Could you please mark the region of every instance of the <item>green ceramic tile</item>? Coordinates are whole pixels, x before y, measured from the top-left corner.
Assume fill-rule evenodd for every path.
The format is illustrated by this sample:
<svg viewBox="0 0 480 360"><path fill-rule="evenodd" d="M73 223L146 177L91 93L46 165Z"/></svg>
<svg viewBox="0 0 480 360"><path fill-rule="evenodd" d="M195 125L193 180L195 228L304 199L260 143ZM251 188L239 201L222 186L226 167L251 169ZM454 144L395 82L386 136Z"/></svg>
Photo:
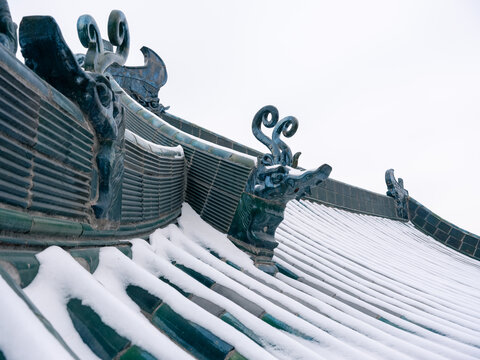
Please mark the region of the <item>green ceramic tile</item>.
<svg viewBox="0 0 480 360"><path fill-rule="evenodd" d="M30 233L35 234L46 234L55 235L70 236L74 236L79 237L82 233L82 225L79 223L71 221L67 221L56 219L37 217L33 217L33 224Z"/></svg>
<svg viewBox="0 0 480 360"><path fill-rule="evenodd" d="M404 328L382 317L378 317L378 320L383 322L396 328L402 330L406 331L410 333L414 333L412 331ZM403 320L408 321L407 319L402 316Z"/></svg>
<svg viewBox="0 0 480 360"><path fill-rule="evenodd" d="M90 248L80 249L76 248L78 249L73 249L69 250L70 255L75 258L78 257L84 259L88 264L90 273L94 273L99 263L99 248Z"/></svg>
<svg viewBox="0 0 480 360"><path fill-rule="evenodd" d="M158 278L172 287L181 293L183 296L188 297L191 295L190 293L186 292L182 289L173 283L169 281L169 280L162 276Z"/></svg>
<svg viewBox="0 0 480 360"><path fill-rule="evenodd" d="M20 287L23 288L29 285L34 279L38 272L39 268L39 263L35 256L36 251L20 250L2 250L0 253L0 259L9 263L14 266L17 270L20 277Z"/></svg>
<svg viewBox="0 0 480 360"><path fill-rule="evenodd" d="M219 259L221 259L221 258L215 251L211 250L210 249L210 253L214 256Z"/></svg>
<svg viewBox="0 0 480 360"><path fill-rule="evenodd" d="M138 286L134 285L127 285L126 291L129 296L141 309L147 313L152 314L157 307L162 303L162 300L154 295L150 294L149 292L142 288Z"/></svg>
<svg viewBox="0 0 480 360"><path fill-rule="evenodd" d="M123 245L117 246L117 249L121 251L122 253L131 259L132 259L132 253L131 244L127 244L129 245Z"/></svg>
<svg viewBox="0 0 480 360"><path fill-rule="evenodd" d="M71 299L67 304L67 309L76 330L79 334L84 342L98 357L105 360L114 358L117 354L126 348L129 344L129 340L121 336L110 327L102 322L101 318L88 306L82 304L81 300L77 299Z"/></svg>
<svg viewBox="0 0 480 360"><path fill-rule="evenodd" d="M239 266L232 262L228 260L226 260L226 263L231 266L240 271L241 271L241 268Z"/></svg>
<svg viewBox="0 0 480 360"><path fill-rule="evenodd" d="M110 237L114 237L116 234L116 230L97 230L88 224L82 223L81 225L82 229L82 233L81 234L82 238L85 237L103 238Z"/></svg>
<svg viewBox="0 0 480 360"><path fill-rule="evenodd" d="M118 358L121 360L156 360L156 358L152 355L146 351L135 345L133 345L122 355Z"/></svg>
<svg viewBox="0 0 480 360"><path fill-rule="evenodd" d="M307 340L311 341L315 340L312 337L307 335L292 327L278 319L267 313L260 318L264 321L270 325L276 328L284 331Z"/></svg>
<svg viewBox="0 0 480 360"><path fill-rule="evenodd" d="M215 282L213 280L206 276L196 271L181 264L175 264L176 268L177 267L191 276L204 285L210 288Z"/></svg>
<svg viewBox="0 0 480 360"><path fill-rule="evenodd" d="M248 359L236 351L234 351L228 358L228 360L248 360Z"/></svg>
<svg viewBox="0 0 480 360"><path fill-rule="evenodd" d="M224 286L217 283L210 288L222 296L227 298L246 310L257 317L261 316L265 313L264 309L255 303L241 295L235 291L229 288Z"/></svg>
<svg viewBox="0 0 480 360"><path fill-rule="evenodd" d="M32 217L26 214L17 211L5 209L0 209L0 227L2 230L9 231L25 233L29 232L32 226L32 221L33 223Z"/></svg>
<svg viewBox="0 0 480 360"><path fill-rule="evenodd" d="M174 311L168 305L164 303L156 311L152 319L153 324L155 325L199 360L223 360L233 350L232 346L225 342L209 331L194 323L185 319Z"/></svg>
<svg viewBox="0 0 480 360"><path fill-rule="evenodd" d="M195 295L190 296L190 301L191 301L198 305L213 315L217 317L225 313L225 309L206 299Z"/></svg>
<svg viewBox="0 0 480 360"><path fill-rule="evenodd" d="M227 312L221 316L221 319L248 337L261 346L263 346L263 345L260 339L252 330L248 328L244 325L236 318L231 314Z"/></svg>
<svg viewBox="0 0 480 360"><path fill-rule="evenodd" d="M288 269L281 265L277 263L275 263L275 265L280 273L295 280L298 280L299 277L294 273Z"/></svg>

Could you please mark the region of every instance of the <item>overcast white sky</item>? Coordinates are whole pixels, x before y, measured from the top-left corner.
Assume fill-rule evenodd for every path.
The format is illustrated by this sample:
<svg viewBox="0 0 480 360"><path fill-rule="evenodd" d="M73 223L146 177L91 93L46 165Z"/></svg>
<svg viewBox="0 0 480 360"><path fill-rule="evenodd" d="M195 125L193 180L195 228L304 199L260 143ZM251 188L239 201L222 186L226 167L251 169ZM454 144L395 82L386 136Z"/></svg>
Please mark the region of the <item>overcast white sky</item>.
<svg viewBox="0 0 480 360"><path fill-rule="evenodd" d="M480 117L480 1L319 1L241 0L110 1L10 0L12 16L18 24L22 16L43 14L55 17L74 52L84 52L76 35L76 19L84 13L92 14L99 25L103 37L107 37L106 23L111 9L121 9L126 15L130 26L131 48L128 65L142 65L143 58L139 50L143 44L154 49L166 63L170 80L160 92L161 103L171 106L171 113L261 150L266 150L251 134L251 119L259 108L267 104L277 105L281 116L294 115L300 120L299 132L288 141L294 152L301 151L300 165L309 168L328 162L333 168L332 178L385 194L384 171L394 167L397 176L403 177L410 195L446 219L480 235L478 178L480 171L479 155Z"/></svg>

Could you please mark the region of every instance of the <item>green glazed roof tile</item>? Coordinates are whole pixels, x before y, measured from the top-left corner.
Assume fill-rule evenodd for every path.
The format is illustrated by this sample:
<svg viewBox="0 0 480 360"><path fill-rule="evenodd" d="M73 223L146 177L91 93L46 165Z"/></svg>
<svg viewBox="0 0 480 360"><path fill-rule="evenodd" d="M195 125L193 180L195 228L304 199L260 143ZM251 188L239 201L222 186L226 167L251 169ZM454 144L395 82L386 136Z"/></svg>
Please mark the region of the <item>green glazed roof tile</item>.
<svg viewBox="0 0 480 360"><path fill-rule="evenodd" d="M221 360L225 358L229 352L233 350L233 347L202 327L195 324L185 319L172 310L172 308L166 304L162 304L153 315L152 322L170 337L178 343L194 356L199 359L206 360Z"/></svg>
<svg viewBox="0 0 480 360"><path fill-rule="evenodd" d="M132 346L124 353L118 358L121 360L157 360L156 358L146 351L135 345L133 346Z"/></svg>
<svg viewBox="0 0 480 360"><path fill-rule="evenodd" d="M110 327L104 323L101 319L89 306L83 305L81 300L77 299L71 299L67 304L67 309L75 328L82 338L82 339L98 357L105 360L114 358L119 353L125 349L129 345L129 340L121 336Z"/></svg>
<svg viewBox="0 0 480 360"><path fill-rule="evenodd" d="M129 297L144 311L149 314L152 314L155 310L162 302L162 300L154 295L150 294L149 292L138 286L130 284L126 287L126 291Z"/></svg>

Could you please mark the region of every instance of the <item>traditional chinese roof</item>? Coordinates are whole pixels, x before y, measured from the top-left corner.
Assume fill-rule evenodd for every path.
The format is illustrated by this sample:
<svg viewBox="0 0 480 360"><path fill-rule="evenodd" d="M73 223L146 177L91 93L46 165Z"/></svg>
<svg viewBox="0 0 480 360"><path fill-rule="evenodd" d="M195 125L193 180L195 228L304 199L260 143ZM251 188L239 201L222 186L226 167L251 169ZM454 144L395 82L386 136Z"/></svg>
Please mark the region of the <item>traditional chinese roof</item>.
<svg viewBox="0 0 480 360"><path fill-rule="evenodd" d="M278 109L268 104L253 117L252 132L269 150L267 154L259 152L166 112L156 95L167 79L166 65L152 49L142 48L146 63L140 67L123 67L130 46L126 17L116 9L109 17L109 42L102 39L94 19L84 14L78 24L81 43L88 48L87 55L73 55L53 17L28 17L21 21L20 39L25 65L15 58L16 31L5 0L0 0L0 140L0 359L262 359L480 359L480 238L446 221L409 195L402 179L395 179L393 169L386 170L387 197L329 178L331 168L327 163L309 171L298 167L299 152L294 155L281 136L292 137L299 123L293 115L280 119ZM273 129L271 136L264 133L261 126Z"/></svg>
<svg viewBox="0 0 480 360"><path fill-rule="evenodd" d="M231 243L226 236L206 223L186 204L177 223L156 231L148 241L134 238L128 251L110 247L98 248L98 256L82 257L51 246L37 255L38 272L21 291L3 272L0 313L2 332L0 348L7 359L76 357L82 358L163 359L199 358L204 359L388 359L475 359L480 356L479 319L480 264L475 260L458 253L419 231L411 224L373 216L358 214L305 201L293 201L287 207L285 219L277 231L278 247L273 258L280 271L274 277L255 268L250 258Z"/></svg>

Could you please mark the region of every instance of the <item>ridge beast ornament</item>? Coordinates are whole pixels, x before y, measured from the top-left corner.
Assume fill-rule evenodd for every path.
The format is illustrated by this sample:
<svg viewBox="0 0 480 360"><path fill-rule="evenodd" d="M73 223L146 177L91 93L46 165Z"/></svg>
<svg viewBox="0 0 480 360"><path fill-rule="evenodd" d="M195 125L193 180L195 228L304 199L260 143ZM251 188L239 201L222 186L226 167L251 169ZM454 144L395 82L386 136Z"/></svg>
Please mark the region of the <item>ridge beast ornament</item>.
<svg viewBox="0 0 480 360"><path fill-rule="evenodd" d="M102 72L113 63L125 63L129 47L129 38L128 27L124 14L116 9L110 15L108 23L108 30L110 42L118 47L116 52L106 51L95 21L88 15L81 16L77 24L80 39L83 45L88 48L84 61L85 70L79 65L76 58L66 43L55 20L49 16L34 16L24 17L20 25L20 46L27 66L73 102L77 104L93 128L96 138L94 149L97 175L92 178L92 184L98 183L98 194L92 200L92 207L100 227L108 226L113 228L117 227L121 218L121 198L124 167L124 135L125 131L124 111L111 87L110 81Z"/></svg>
<svg viewBox="0 0 480 360"><path fill-rule="evenodd" d="M388 189L386 193L387 196L394 198L396 211L398 216L404 219L408 220L408 211L407 202L409 197L409 193L404 187L403 179L398 177L398 182L395 178L394 173L394 169L388 169L385 174L385 181Z"/></svg>
<svg viewBox="0 0 480 360"><path fill-rule="evenodd" d="M106 71L111 74L118 84L135 100L142 106L155 113L159 113L163 112L169 108L162 105L158 97L159 90L166 84L168 77L165 62L151 49L144 46L140 50L144 56L144 65L132 67L128 66L121 66L115 63L108 67Z"/></svg>
<svg viewBox="0 0 480 360"><path fill-rule="evenodd" d="M8 4L6 0L0 0L0 44L1 44L14 54L16 53L17 49L17 26L12 20Z"/></svg>
<svg viewBox="0 0 480 360"><path fill-rule="evenodd" d="M331 167L325 164L314 170L301 170L293 167L298 163L299 153L292 155L292 151L279 136L292 137L298 129L298 121L295 117L289 116L279 120L278 110L273 106L268 105L258 111L253 120L252 129L254 136L271 151L259 158L258 163L251 174L241 198L229 231L230 238L234 243L252 256L257 267L269 273L276 273L276 268L272 261L273 251L278 244L274 238L276 229L283 220L285 207L290 200L299 199L310 192L310 187L318 185L328 177L331 171ZM271 139L261 131L261 124L268 128L273 128Z"/></svg>

